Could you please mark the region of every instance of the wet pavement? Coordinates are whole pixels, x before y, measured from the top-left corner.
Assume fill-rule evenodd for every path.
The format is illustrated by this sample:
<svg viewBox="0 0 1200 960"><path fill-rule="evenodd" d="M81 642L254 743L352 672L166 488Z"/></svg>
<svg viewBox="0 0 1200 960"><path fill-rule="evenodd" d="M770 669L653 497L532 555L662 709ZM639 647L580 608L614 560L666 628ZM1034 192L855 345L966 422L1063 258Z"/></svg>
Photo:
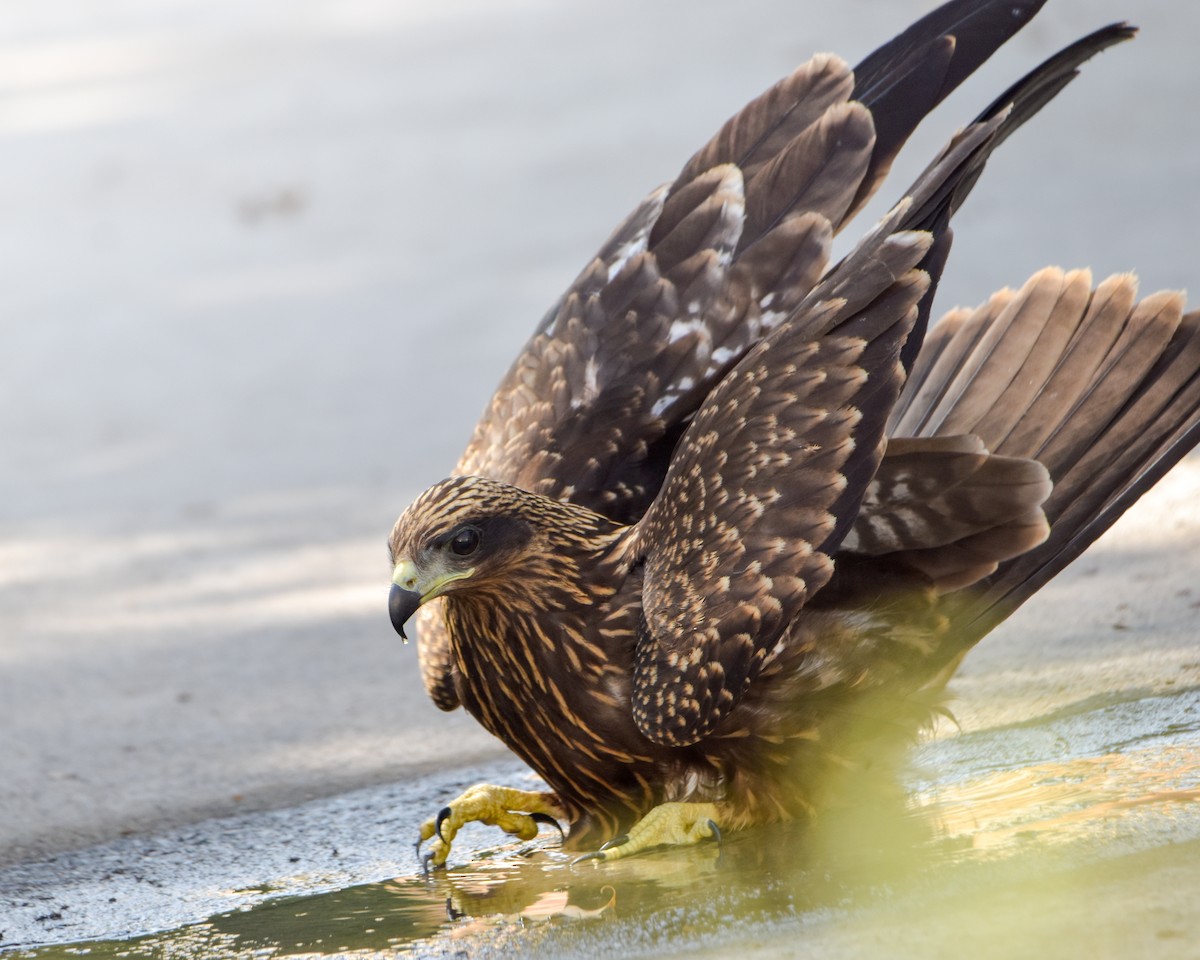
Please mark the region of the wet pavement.
<svg viewBox="0 0 1200 960"><path fill-rule="evenodd" d="M16 951L16 957L261 957L358 955L598 957L740 952L752 956L794 955L798 938L812 955L833 956L938 956L959 937L974 937L976 956L1135 956L1152 946L1156 957L1194 957L1200 932L1200 686L1164 695L1079 703L1034 722L938 737L916 750L905 783L908 800L836 811L812 828L784 827L754 831L690 849L653 852L617 864L571 864L548 829L535 843L496 845L497 831L472 826L457 841L449 870L422 876L409 842L418 819L471 782L443 776L366 790L276 813L213 821L0 872L6 945L54 942L63 946ZM529 778L512 762L471 772L495 781L524 784Z"/></svg>

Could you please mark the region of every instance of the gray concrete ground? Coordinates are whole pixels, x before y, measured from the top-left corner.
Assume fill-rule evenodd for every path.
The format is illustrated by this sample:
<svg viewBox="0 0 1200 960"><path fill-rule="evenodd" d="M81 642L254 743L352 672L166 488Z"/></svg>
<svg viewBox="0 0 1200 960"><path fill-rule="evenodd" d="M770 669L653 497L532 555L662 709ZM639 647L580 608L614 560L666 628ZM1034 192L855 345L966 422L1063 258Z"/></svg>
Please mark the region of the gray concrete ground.
<svg viewBox="0 0 1200 960"><path fill-rule="evenodd" d="M500 748L462 715L440 715L422 696L413 651L399 646L383 612L387 574L383 540L397 511L453 463L483 402L536 319L620 217L685 158L730 112L815 50L834 49L853 61L933 4L911 0L551 3L547 0L408 2L377 0L42 0L0 23L0 326L0 863L218 814L269 807L495 756ZM1038 59L1102 22L1129 17L1145 28L1140 40L1105 55L1050 109L1004 147L963 214L940 304L975 301L1047 263L1141 272L1146 291L1197 280L1200 62L1194 57L1200 10L1194 3L1053 0L1036 22L941 110L908 150L884 195L891 199L950 132ZM964 725L1014 719L1099 692L1196 682L1200 468L1189 463L1059 585L973 654L958 685Z"/></svg>

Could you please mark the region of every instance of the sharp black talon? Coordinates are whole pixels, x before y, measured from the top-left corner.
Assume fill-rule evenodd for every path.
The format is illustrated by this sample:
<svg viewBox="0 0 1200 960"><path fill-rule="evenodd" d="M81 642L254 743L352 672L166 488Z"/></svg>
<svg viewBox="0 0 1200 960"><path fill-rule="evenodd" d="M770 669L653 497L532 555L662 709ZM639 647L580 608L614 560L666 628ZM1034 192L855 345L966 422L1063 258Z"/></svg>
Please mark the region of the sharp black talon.
<svg viewBox="0 0 1200 960"><path fill-rule="evenodd" d="M446 842L445 838L442 834L441 830L443 822L452 815L452 810L450 806L445 806L438 813L435 823L435 832L439 838Z"/></svg>
<svg viewBox="0 0 1200 960"><path fill-rule="evenodd" d="M629 838L627 834L622 834L607 841L599 847L600 852L613 848L621 846L628 842Z"/></svg>
<svg viewBox="0 0 1200 960"><path fill-rule="evenodd" d="M718 845L721 844L723 839L722 834L718 826L714 820L708 818L707 822L712 832L711 837Z"/></svg>
<svg viewBox="0 0 1200 960"><path fill-rule="evenodd" d="M560 841L565 841L565 834L562 827L555 818L547 814L536 812L530 814L530 818L536 823L552 825L559 833L560 837Z"/></svg>
<svg viewBox="0 0 1200 960"><path fill-rule="evenodd" d="M591 853L585 854L571 861L571 865L573 866L589 860L598 860L602 861L606 860L606 854L602 851L597 851Z"/></svg>
<svg viewBox="0 0 1200 960"><path fill-rule="evenodd" d="M422 873L427 880L430 876L431 871L430 867L434 857L434 853L428 853L421 859L422 865ZM432 868L434 871L446 869L446 863L434 864Z"/></svg>

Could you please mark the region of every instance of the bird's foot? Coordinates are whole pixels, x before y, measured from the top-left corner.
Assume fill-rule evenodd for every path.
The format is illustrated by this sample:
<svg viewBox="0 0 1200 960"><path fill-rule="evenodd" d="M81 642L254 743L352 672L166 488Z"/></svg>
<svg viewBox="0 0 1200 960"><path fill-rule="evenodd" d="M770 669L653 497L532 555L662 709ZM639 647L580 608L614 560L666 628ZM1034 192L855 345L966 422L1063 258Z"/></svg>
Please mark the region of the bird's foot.
<svg viewBox="0 0 1200 960"><path fill-rule="evenodd" d="M707 839L721 840L721 833L717 823L718 813L716 805L710 803L667 802L653 808L624 835L607 842L597 851L577 858L574 863L590 860L610 861L630 856L654 847L665 845L681 846L697 844Z"/></svg>
<svg viewBox="0 0 1200 960"><path fill-rule="evenodd" d="M452 842L460 828L469 822L479 822L498 827L522 840L532 840L537 836L540 823L552 824L562 833L558 820L565 818L565 813L550 793L526 791L484 784L479 784L467 790L422 825L416 846L419 854L422 842L433 841L422 861L424 869L444 867Z"/></svg>

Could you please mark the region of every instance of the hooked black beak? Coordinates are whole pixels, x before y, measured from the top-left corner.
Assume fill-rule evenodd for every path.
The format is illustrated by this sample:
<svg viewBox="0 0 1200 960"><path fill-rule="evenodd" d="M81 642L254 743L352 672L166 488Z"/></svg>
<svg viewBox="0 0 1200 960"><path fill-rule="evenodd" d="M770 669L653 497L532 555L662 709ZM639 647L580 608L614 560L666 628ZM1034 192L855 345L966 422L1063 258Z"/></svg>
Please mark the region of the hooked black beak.
<svg viewBox="0 0 1200 960"><path fill-rule="evenodd" d="M392 584L389 595L389 612L393 626L402 639L408 640L404 630L404 625L421 605L421 595L413 591L403 589L397 584Z"/></svg>

